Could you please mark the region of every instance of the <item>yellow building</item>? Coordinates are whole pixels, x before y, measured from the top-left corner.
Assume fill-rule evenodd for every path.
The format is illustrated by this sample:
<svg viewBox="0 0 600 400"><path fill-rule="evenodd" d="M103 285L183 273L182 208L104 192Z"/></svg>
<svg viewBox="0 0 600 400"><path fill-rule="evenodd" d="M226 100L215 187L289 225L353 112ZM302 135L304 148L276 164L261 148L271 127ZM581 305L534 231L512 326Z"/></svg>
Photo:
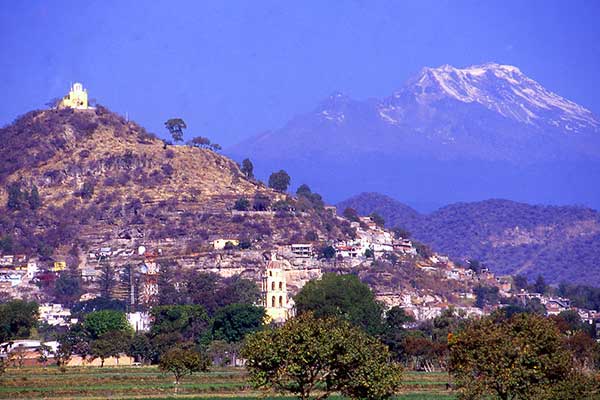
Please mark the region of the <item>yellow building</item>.
<svg viewBox="0 0 600 400"><path fill-rule="evenodd" d="M266 267L261 280L263 305L266 311L267 318L271 321L279 323L285 322L290 316L290 310L287 295L287 289L285 273L282 261L277 261L274 254Z"/></svg>
<svg viewBox="0 0 600 400"><path fill-rule="evenodd" d="M232 244L230 245L235 247L239 246L239 240L235 239L228 239L220 238L212 241L211 243L213 246L215 250L224 250L228 243Z"/></svg>
<svg viewBox="0 0 600 400"><path fill-rule="evenodd" d="M88 97L87 90L83 88L82 83L74 83L68 95L63 98L59 104L57 108L69 108L83 110L90 108L88 104Z"/></svg>
<svg viewBox="0 0 600 400"><path fill-rule="evenodd" d="M52 269L51 268L52 272L58 272L62 271L66 269L66 262L62 261L59 262L54 262Z"/></svg>

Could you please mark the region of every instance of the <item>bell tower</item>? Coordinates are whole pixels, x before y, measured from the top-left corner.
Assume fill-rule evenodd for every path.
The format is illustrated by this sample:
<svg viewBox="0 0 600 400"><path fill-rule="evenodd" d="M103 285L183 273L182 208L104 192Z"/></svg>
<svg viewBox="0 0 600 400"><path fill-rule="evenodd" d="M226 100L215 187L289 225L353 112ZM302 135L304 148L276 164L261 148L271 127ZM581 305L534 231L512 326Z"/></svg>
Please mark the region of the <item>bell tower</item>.
<svg viewBox="0 0 600 400"><path fill-rule="evenodd" d="M266 311L267 317L272 321L279 323L285 322L289 316L289 308L287 294L287 284L285 274L283 267L283 262L277 260L274 253L268 262L263 274L261 281L262 297L263 305Z"/></svg>

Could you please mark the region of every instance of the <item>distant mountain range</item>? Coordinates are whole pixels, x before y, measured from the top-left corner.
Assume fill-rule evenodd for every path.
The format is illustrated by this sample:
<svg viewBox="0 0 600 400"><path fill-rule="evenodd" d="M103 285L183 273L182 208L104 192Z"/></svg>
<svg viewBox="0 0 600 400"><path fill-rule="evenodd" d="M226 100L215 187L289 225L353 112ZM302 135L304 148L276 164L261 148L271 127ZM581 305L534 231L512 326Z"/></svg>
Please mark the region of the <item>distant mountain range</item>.
<svg viewBox="0 0 600 400"><path fill-rule="evenodd" d="M276 169L285 168L290 174L295 184L307 183L334 202L363 190L384 192L399 198L410 199L412 204L437 202L441 203L499 197L536 203L583 204L600 207L600 191L595 183L600 181L600 120L588 110L546 89L513 66L490 63L461 69L447 65L437 68L425 68L390 97L358 101L341 94L332 95L311 112L297 116L280 129L259 134L227 150L236 159L251 157L260 173L265 175Z"/></svg>
<svg viewBox="0 0 600 400"><path fill-rule="evenodd" d="M376 193L363 193L337 204L340 214L347 207L353 208L363 215L375 212L383 216L389 227L397 226L408 230L414 238L431 246L434 250L448 255L457 260L478 259L499 274L525 274L532 280L540 273L550 282L558 283L565 281L600 286L600 216L600 212L589 208L529 205L506 200L489 200L477 202L452 204L428 214L421 214L402 203L387 196Z"/></svg>

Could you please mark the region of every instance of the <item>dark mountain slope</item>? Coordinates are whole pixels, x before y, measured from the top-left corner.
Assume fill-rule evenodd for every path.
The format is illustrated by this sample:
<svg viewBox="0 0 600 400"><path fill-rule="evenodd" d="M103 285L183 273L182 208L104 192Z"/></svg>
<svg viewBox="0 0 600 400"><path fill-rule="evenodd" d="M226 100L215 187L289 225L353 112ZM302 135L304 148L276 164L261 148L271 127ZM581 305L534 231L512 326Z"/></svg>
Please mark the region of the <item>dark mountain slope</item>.
<svg viewBox="0 0 600 400"><path fill-rule="evenodd" d="M406 212L406 206L385 196L370 193L357 196L337 205L339 209L350 206L365 214L375 211L382 215L389 226L400 226L410 231L414 238L430 245L435 250L461 260L472 258L480 260L500 274L522 273L532 278L541 273L548 280L556 283L563 281L600 285L600 230L600 213L590 208L529 205L506 200L489 200L480 202L452 204L427 215L416 215Z"/></svg>

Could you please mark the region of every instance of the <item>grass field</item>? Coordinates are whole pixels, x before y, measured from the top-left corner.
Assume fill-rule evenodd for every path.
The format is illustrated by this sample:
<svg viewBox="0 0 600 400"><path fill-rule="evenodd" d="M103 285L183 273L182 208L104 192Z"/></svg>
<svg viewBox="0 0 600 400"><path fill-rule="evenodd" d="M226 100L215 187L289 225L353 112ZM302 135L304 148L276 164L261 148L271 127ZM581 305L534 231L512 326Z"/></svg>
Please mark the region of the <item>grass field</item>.
<svg viewBox="0 0 600 400"><path fill-rule="evenodd" d="M155 367L105 367L69 368L64 374L54 367L44 368L9 369L0 379L0 399L103 399L107 398L128 399L175 399L241 399L246 400L272 398L289 399L294 397L280 397L273 393L266 393L254 390L248 382L246 372L241 369L218 369L185 377L176 393L172 376L161 372ZM446 390L447 375L442 373L427 373L405 372L402 392L396 398L404 400L449 400L456 398Z"/></svg>

